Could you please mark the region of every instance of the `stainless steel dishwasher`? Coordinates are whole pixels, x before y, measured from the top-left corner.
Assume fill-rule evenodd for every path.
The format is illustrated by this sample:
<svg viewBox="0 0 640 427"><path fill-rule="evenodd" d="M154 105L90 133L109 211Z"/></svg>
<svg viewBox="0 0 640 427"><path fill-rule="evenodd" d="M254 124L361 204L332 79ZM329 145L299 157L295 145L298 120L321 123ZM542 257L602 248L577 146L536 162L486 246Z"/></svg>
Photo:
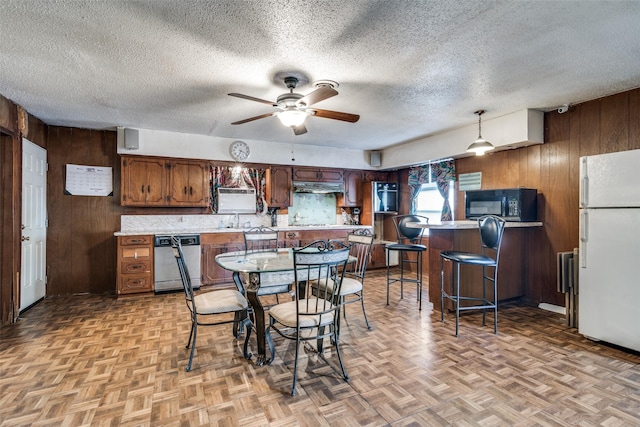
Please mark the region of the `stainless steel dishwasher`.
<svg viewBox="0 0 640 427"><path fill-rule="evenodd" d="M171 245L172 235L165 235L161 236L155 236L154 243L154 293L171 292L184 289L183 288L177 263ZM200 287L200 260L201 254L200 237L197 233L187 235L179 235L180 240L193 288L196 289Z"/></svg>

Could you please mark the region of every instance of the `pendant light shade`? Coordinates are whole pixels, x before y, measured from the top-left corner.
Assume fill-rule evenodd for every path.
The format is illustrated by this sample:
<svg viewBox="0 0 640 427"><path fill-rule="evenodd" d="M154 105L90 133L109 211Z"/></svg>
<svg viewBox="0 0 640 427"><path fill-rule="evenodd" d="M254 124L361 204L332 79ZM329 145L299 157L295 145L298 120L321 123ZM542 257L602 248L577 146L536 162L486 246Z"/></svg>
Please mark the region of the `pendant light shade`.
<svg viewBox="0 0 640 427"><path fill-rule="evenodd" d="M481 137L481 115L486 111L482 110L479 110L474 113L478 115L479 125L478 123L479 130L479 134L477 140L468 147L467 152L475 153L477 157L485 154L485 153L494 149L495 147L488 141Z"/></svg>
<svg viewBox="0 0 640 427"><path fill-rule="evenodd" d="M306 112L298 110L296 107L287 107L284 111L278 113L278 117L281 122L284 126L291 127L296 127L303 124L306 118L307 114Z"/></svg>

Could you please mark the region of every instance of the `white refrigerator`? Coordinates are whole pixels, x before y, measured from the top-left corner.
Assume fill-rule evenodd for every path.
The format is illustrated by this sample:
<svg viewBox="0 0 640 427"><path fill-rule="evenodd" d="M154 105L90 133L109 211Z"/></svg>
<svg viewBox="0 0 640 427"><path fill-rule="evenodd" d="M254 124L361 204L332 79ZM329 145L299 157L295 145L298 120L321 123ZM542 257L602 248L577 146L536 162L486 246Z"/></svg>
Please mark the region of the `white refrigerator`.
<svg viewBox="0 0 640 427"><path fill-rule="evenodd" d="M640 149L608 154L580 157L580 206L578 328L580 333L593 340L599 340L640 352Z"/></svg>

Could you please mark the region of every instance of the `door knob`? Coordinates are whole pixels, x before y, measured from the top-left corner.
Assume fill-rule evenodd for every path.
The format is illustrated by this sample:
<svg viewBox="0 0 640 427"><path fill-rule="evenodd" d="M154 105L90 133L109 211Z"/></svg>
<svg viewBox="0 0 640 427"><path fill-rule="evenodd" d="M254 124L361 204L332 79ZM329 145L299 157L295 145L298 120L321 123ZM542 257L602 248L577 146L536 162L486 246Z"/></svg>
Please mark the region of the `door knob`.
<svg viewBox="0 0 640 427"><path fill-rule="evenodd" d="M22 236L21 240L24 241L29 241L30 239L30 237L28 236L24 237L26 236Z"/></svg>

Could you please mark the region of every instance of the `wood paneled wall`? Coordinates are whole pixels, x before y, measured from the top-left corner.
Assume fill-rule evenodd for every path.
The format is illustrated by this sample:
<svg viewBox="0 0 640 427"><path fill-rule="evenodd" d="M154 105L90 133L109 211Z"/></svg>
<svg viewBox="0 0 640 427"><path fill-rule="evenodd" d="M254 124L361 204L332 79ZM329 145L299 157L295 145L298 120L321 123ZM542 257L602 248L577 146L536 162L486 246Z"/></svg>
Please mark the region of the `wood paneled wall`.
<svg viewBox="0 0 640 427"><path fill-rule="evenodd" d="M564 306L564 296L556 292L556 252L569 251L578 246L579 216L579 157L583 156L636 149L640 149L640 88L615 95L583 103L572 107L568 113L560 114L555 111L545 114L545 144L498 152L480 157L472 157L456 160L457 174L482 171L482 189L520 187L536 188L538 192L538 219L544 223L543 229L529 242L531 257L525 298L536 303L545 302ZM464 192L458 192L455 216L459 219L464 218Z"/></svg>
<svg viewBox="0 0 640 427"><path fill-rule="evenodd" d="M49 166L47 195L49 224L47 242L47 295L61 295L79 293L114 293L116 276L116 239L112 234L120 228L120 161L116 151L116 133L112 131L102 131L57 127L49 127L48 136L48 158ZM66 164L74 164L113 167L113 196L102 197L90 196L73 196L64 194Z"/></svg>
<svg viewBox="0 0 640 427"><path fill-rule="evenodd" d="M17 276L20 266L20 237L19 226L20 222L19 195L21 147L18 130L18 106L0 95L0 242L3 242L0 246L0 323L4 324L13 321L17 316L18 305L14 301L13 295L17 292L19 276Z"/></svg>

